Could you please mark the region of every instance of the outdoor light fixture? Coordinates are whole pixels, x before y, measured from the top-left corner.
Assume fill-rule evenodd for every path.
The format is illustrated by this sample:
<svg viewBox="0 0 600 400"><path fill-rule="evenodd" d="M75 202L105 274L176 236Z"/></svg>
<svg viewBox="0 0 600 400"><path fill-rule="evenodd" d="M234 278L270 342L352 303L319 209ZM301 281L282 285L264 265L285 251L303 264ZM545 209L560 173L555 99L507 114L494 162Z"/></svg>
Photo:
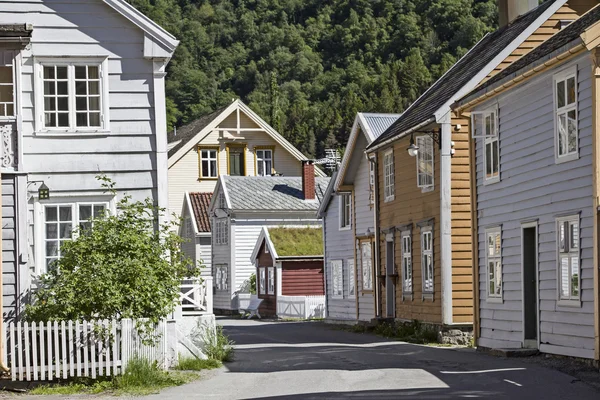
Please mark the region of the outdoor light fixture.
<svg viewBox="0 0 600 400"><path fill-rule="evenodd" d="M415 137L411 134L410 144L408 148L407 149L409 156L414 157L417 155L419 148L419 147L415 145L414 138Z"/></svg>
<svg viewBox="0 0 600 400"><path fill-rule="evenodd" d="M50 198L50 191L48 187L46 186L44 182L42 182L42 183L38 189L38 196L40 200L46 200Z"/></svg>

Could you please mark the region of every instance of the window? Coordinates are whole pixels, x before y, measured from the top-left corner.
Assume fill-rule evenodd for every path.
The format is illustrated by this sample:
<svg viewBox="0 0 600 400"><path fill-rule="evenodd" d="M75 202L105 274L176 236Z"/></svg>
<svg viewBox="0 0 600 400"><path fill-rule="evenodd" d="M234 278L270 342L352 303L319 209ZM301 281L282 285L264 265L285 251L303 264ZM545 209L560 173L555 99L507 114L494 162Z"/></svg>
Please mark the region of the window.
<svg viewBox="0 0 600 400"><path fill-rule="evenodd" d="M342 260L335 260L331 262L332 278L332 292L333 298L343 298L343 264Z"/></svg>
<svg viewBox="0 0 600 400"><path fill-rule="evenodd" d="M257 170L256 175L259 176L271 176L273 169L273 149L256 149L256 166Z"/></svg>
<svg viewBox="0 0 600 400"><path fill-rule="evenodd" d="M5 117L12 117L15 115L14 108L14 83L13 62L14 52L2 52L0 55L0 118Z"/></svg>
<svg viewBox="0 0 600 400"><path fill-rule="evenodd" d="M228 171L229 175L234 176L245 176L245 147L241 146L227 146L228 154Z"/></svg>
<svg viewBox="0 0 600 400"><path fill-rule="evenodd" d="M189 216L185 218L185 234L186 238L193 238L195 235L193 224L191 217L189 217Z"/></svg>
<svg viewBox="0 0 600 400"><path fill-rule="evenodd" d="M269 294L273 295L275 292L275 270L273 267L269 267L271 268L268 268L268 294Z"/></svg>
<svg viewBox="0 0 600 400"><path fill-rule="evenodd" d="M403 294L411 294L413 289L412 266L412 243L411 230L401 232L402 268Z"/></svg>
<svg viewBox="0 0 600 400"><path fill-rule="evenodd" d="M369 186L370 204L371 206L375 204L375 172L376 174L375 168L375 164L374 159L370 159L369 162Z"/></svg>
<svg viewBox="0 0 600 400"><path fill-rule="evenodd" d="M224 193L220 192L222 193L219 193L219 199L218 197L219 202L218 204L220 209L222 210L226 210L227 209L227 205L226 200Z"/></svg>
<svg viewBox="0 0 600 400"><path fill-rule="evenodd" d="M393 154L393 150L390 150L384 154L384 201L386 202L394 200L395 190L394 161Z"/></svg>
<svg viewBox="0 0 600 400"><path fill-rule="evenodd" d="M428 136L420 136L416 138L416 144L419 148L416 159L417 165L417 179L418 187L422 188L423 192L433 190L434 182L434 156L433 139Z"/></svg>
<svg viewBox="0 0 600 400"><path fill-rule="evenodd" d="M580 247L579 216L573 216L557 219L557 237L559 281L559 300L574 300L579 301L580 297Z"/></svg>
<svg viewBox="0 0 600 400"><path fill-rule="evenodd" d="M217 264L215 267L216 275L216 279L215 281L216 285L216 289L220 291L224 291L228 290L228 265L226 264Z"/></svg>
<svg viewBox="0 0 600 400"><path fill-rule="evenodd" d="M423 293L428 293L432 294L434 291L434 276L433 253L433 240L432 231L430 227L426 228L422 228L421 235L422 268L423 282Z"/></svg>
<svg viewBox="0 0 600 400"><path fill-rule="evenodd" d="M351 193L342 193L339 198L340 204L340 230L347 230L351 228Z"/></svg>
<svg viewBox="0 0 600 400"><path fill-rule="evenodd" d="M499 166L500 162L499 155L499 139L498 132L496 132L498 125L498 114L496 110L492 110L483 114L484 122L483 126L485 139L484 142L484 182L487 183L495 182L499 181Z"/></svg>
<svg viewBox="0 0 600 400"><path fill-rule="evenodd" d="M577 92L576 69L574 68L556 75L554 79L555 103L555 130L556 140L555 144L557 161L559 162L572 160L578 158L578 140L577 107Z"/></svg>
<svg viewBox="0 0 600 400"><path fill-rule="evenodd" d="M105 60L61 61L56 62L44 61L39 64L39 92L41 96L39 110L39 121L43 130L86 131L96 131L108 128L105 118L108 109L106 95L106 65Z"/></svg>
<svg viewBox="0 0 600 400"><path fill-rule="evenodd" d="M486 254L486 259L488 282L488 292L487 294L488 300L498 299L502 299L502 288L503 284L502 273L501 248L501 232L500 228L495 228L486 231L486 245L487 249Z"/></svg>
<svg viewBox="0 0 600 400"><path fill-rule="evenodd" d="M93 226L93 219L103 217L108 207L108 203L65 203L67 204L47 205L44 206L44 225L43 229L44 235L44 245L43 249L44 253L45 267L47 271L51 264L62 256L61 249L63 243L72 239L73 231L78 228L80 233L84 233Z"/></svg>
<svg viewBox="0 0 600 400"><path fill-rule="evenodd" d="M347 265L348 287L348 297L353 299L356 295L355 282L355 275L354 271L355 267L353 259L349 259L348 261L347 259Z"/></svg>
<svg viewBox="0 0 600 400"><path fill-rule="evenodd" d="M218 148L199 148L200 158L200 178L218 178Z"/></svg>
<svg viewBox="0 0 600 400"><path fill-rule="evenodd" d="M362 285L363 291L369 291L373 290L373 282L372 259L372 246L370 242L363 242L361 245L361 258L362 280Z"/></svg>
<svg viewBox="0 0 600 400"><path fill-rule="evenodd" d="M226 218L216 218L214 224L214 229L215 245L228 245L228 222Z"/></svg>
<svg viewBox="0 0 600 400"><path fill-rule="evenodd" d="M265 288L266 282L265 272L266 274L266 268L262 267L260 267L259 270L259 294L266 294Z"/></svg>

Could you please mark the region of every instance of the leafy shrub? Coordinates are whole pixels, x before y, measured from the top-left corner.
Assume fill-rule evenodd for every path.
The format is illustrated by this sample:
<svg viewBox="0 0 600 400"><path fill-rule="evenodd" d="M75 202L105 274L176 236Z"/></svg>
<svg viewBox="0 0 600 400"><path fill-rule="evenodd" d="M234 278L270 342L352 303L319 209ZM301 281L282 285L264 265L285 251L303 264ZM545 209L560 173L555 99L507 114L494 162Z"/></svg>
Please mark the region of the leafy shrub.
<svg viewBox="0 0 600 400"><path fill-rule="evenodd" d="M257 293L256 286L256 274L254 273L253 272L249 278L250 288L250 290L249 288L251 294L255 294Z"/></svg>
<svg viewBox="0 0 600 400"><path fill-rule="evenodd" d="M223 362L232 361L234 350L232 346L236 343L232 341L224 334L222 326L217 325L216 327L199 323L193 334L192 340L194 344L203 349L204 352L209 359Z"/></svg>

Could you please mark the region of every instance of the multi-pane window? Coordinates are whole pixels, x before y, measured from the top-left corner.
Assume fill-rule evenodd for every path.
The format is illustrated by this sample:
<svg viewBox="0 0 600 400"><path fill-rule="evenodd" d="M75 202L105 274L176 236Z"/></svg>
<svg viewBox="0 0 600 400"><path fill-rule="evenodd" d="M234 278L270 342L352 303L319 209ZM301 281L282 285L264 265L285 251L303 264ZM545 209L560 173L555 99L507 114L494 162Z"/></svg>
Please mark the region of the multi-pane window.
<svg viewBox="0 0 600 400"><path fill-rule="evenodd" d="M434 276L433 253L433 234L431 228L426 228L421 231L421 248L423 284L423 293L434 293Z"/></svg>
<svg viewBox="0 0 600 400"><path fill-rule="evenodd" d="M13 52L1 52L0 55L0 117L11 117L15 115L14 110L14 85L13 62Z"/></svg>
<svg viewBox="0 0 600 400"><path fill-rule="evenodd" d="M268 294L272 294L271 295L275 293L275 270L273 267L269 267L268 270Z"/></svg>
<svg viewBox="0 0 600 400"><path fill-rule="evenodd" d="M395 193L395 187L394 164L394 159L393 150L390 150L384 154L384 163L383 167L384 177L384 201L390 201L394 199Z"/></svg>
<svg viewBox="0 0 600 400"><path fill-rule="evenodd" d="M351 193L342 193L339 198L340 198L340 229L350 229L351 225Z"/></svg>
<svg viewBox="0 0 600 400"><path fill-rule="evenodd" d="M375 162L372 161L374 160L370 160L369 165L369 191L370 205L374 205L375 203L375 172L376 174L375 167Z"/></svg>
<svg viewBox="0 0 600 400"><path fill-rule="evenodd" d="M215 268L216 270L216 289L220 291L223 291L228 290L228 265L226 264L217 264Z"/></svg>
<svg viewBox="0 0 600 400"><path fill-rule="evenodd" d="M46 64L42 65L41 77L43 89L43 114L42 119L44 128L75 129L100 129L103 125L103 111L102 80L100 64L85 64L60 64L54 65Z"/></svg>
<svg viewBox="0 0 600 400"><path fill-rule="evenodd" d="M565 218L558 218L557 223L559 286L559 296L560 300L580 300L580 244L579 221L578 216Z"/></svg>
<svg viewBox="0 0 600 400"><path fill-rule="evenodd" d="M333 298L343 298L343 264L342 260L331 260L332 280L332 292Z"/></svg>
<svg viewBox="0 0 600 400"><path fill-rule="evenodd" d="M259 269L259 294L266 294L266 289L265 291L266 283L266 268L262 267L260 268Z"/></svg>
<svg viewBox="0 0 600 400"><path fill-rule="evenodd" d="M410 231L405 231L401 233L402 259L402 271L403 289L403 293L408 294L412 293L413 288L412 267L412 239Z"/></svg>
<svg viewBox="0 0 600 400"><path fill-rule="evenodd" d="M372 259L372 246L370 242L363 242L361 245L361 259L362 281L362 286L363 290L373 290L373 282Z"/></svg>
<svg viewBox="0 0 600 400"><path fill-rule="evenodd" d="M494 299L492 298L501 299L502 297L502 288L503 284L502 273L501 248L501 232L500 228L495 228L490 230L486 231L486 259L488 282L488 294L487 292L488 299Z"/></svg>
<svg viewBox="0 0 600 400"><path fill-rule="evenodd" d="M216 245L228 245L228 222L226 218L215 218L214 221L214 236Z"/></svg>
<svg viewBox="0 0 600 400"><path fill-rule="evenodd" d="M417 158L417 179L418 187L423 188L423 190L429 190L433 189L434 181L434 154L433 139L429 136L420 136L416 138L416 143L418 147Z"/></svg>
<svg viewBox="0 0 600 400"><path fill-rule="evenodd" d="M484 123L483 127L485 136L484 145L485 149L484 154L484 165L485 171L484 178L486 182L497 181L499 178L499 167L500 163L499 152L499 140L498 133L496 132L498 124L497 121L497 113L495 109L489 112L484 114Z"/></svg>
<svg viewBox="0 0 600 400"><path fill-rule="evenodd" d="M73 231L78 227L81 234L92 227L93 220L104 216L107 208L107 203L70 203L72 204L44 205L44 226L43 230L44 234L44 257L46 270L50 267L53 262L59 259L62 255L61 248L64 243L72 239Z"/></svg>
<svg viewBox="0 0 600 400"><path fill-rule="evenodd" d="M554 76L555 99L556 149L557 160L564 161L578 157L578 140L577 107L577 91L576 70L574 69Z"/></svg>
<svg viewBox="0 0 600 400"><path fill-rule="evenodd" d="M224 193L222 192L220 193L219 194L219 199L218 197L219 203L219 208L223 210L225 210L227 207L226 199Z"/></svg>
<svg viewBox="0 0 600 400"><path fill-rule="evenodd" d="M273 151L269 149L262 149L256 150L257 170L257 176L268 176L272 175L273 161Z"/></svg>
<svg viewBox="0 0 600 400"><path fill-rule="evenodd" d="M355 276L354 271L355 267L354 260L352 259L347 260L348 293L348 297L353 299L356 295L355 280Z"/></svg>
<svg viewBox="0 0 600 400"><path fill-rule="evenodd" d="M216 178L218 175L218 164L217 159L218 149L202 148L200 150L201 167L200 171L201 175L201 178Z"/></svg>

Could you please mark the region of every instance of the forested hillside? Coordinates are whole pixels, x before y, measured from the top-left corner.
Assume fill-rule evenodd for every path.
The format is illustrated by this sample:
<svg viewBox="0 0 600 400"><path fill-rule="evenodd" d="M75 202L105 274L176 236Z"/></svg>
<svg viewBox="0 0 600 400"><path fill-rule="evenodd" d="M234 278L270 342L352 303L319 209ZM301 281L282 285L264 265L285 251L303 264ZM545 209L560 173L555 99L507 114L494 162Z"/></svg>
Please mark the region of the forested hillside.
<svg viewBox="0 0 600 400"><path fill-rule="evenodd" d="M497 28L497 0L128 0L136 7L175 35L181 42L168 68L167 85L169 128L183 124L226 104L239 97L307 155L320 156L325 148L344 146L356 112L401 112L436 79L487 32Z"/></svg>

